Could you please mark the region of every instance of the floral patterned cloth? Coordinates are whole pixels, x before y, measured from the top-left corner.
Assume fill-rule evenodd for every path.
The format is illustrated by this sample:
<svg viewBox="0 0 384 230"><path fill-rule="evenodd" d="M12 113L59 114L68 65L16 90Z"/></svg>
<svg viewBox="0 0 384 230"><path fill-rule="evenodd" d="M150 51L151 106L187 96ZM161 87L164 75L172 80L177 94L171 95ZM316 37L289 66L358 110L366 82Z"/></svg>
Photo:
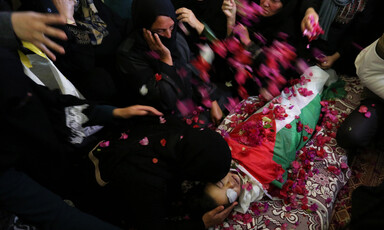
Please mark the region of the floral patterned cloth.
<svg viewBox="0 0 384 230"><path fill-rule="evenodd" d="M323 101L322 115L315 133L311 140L297 153L297 160L293 166L288 172L293 184L297 181L303 181L302 186L305 192L292 192L297 191L291 188L283 187L282 191L276 191L280 198L273 200L264 197L260 202L253 203L246 214L241 214L233 212L224 223L215 227L214 230L225 229L243 230L251 229L328 229L329 227L335 202L339 191L347 182L351 175L351 171L348 166L345 150L338 146L335 139L336 130L343 120L359 105L363 88L357 78L340 77L345 83L344 89L340 88L340 91L346 90L347 94L344 98L337 98L332 101ZM244 120L264 104L260 101L258 97L251 97L241 102L237 107L235 107L232 111L224 120L218 128L217 132L225 133L230 132L236 124ZM332 92L337 94L337 88ZM315 152L314 157L311 151Z"/></svg>

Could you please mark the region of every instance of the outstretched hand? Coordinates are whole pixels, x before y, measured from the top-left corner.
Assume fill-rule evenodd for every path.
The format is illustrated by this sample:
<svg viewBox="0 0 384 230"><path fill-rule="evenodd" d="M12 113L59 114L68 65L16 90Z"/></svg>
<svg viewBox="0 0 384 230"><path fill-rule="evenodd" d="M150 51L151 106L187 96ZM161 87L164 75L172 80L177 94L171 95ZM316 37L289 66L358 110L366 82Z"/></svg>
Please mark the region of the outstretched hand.
<svg viewBox="0 0 384 230"><path fill-rule="evenodd" d="M207 228L212 227L218 224L220 224L228 217L230 213L233 209L238 203L239 202L235 202L225 209L224 206L219 206L216 208L204 214L202 218L204 223L206 229Z"/></svg>
<svg viewBox="0 0 384 230"><path fill-rule="evenodd" d="M41 50L50 58L53 60L56 60L56 56L49 50L51 49L56 51L59 53L64 54L65 52L64 48L51 40L46 35L57 38L62 40L66 40L67 38L66 34L63 31L50 26L48 25L59 24L66 24L66 18L58 15L50 14L44 14L32 12L16 12L11 14L11 20L14 32L19 39L29 42L33 44Z"/></svg>
<svg viewBox="0 0 384 230"><path fill-rule="evenodd" d="M134 116L143 116L150 115L159 116L163 116L163 113L160 112L156 109L150 106L138 105L133 105L135 106L131 106L123 108L117 108L113 110L113 116L117 118L122 118L126 119L130 118Z"/></svg>
<svg viewBox="0 0 384 230"><path fill-rule="evenodd" d="M173 62L171 54L169 50L161 41L158 34L154 33L151 32L151 31L144 28L143 29L143 35L150 49L155 52L159 55L161 61L171 66L173 65Z"/></svg>

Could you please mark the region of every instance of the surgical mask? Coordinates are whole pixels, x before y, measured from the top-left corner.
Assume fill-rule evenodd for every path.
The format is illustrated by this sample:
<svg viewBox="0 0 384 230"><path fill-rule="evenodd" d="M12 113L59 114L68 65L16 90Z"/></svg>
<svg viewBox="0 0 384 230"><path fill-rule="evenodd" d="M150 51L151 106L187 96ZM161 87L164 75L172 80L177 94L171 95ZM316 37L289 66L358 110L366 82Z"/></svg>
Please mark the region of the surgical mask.
<svg viewBox="0 0 384 230"><path fill-rule="evenodd" d="M228 189L226 192L226 194L228 198L230 203L232 203L236 201L238 196L237 192L236 192L232 189Z"/></svg>

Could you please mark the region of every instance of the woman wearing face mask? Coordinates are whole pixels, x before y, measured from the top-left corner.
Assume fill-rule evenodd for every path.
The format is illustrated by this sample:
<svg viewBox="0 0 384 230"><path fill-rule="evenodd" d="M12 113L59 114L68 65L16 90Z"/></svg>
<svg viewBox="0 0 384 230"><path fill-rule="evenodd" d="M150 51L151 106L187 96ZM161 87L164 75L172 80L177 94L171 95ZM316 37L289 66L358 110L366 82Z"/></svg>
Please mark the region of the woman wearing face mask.
<svg viewBox="0 0 384 230"><path fill-rule="evenodd" d="M169 114L171 113L180 117L182 116L176 105L178 101L191 100L198 104L200 103L200 95L196 93L198 88L203 87L207 90L209 99L212 103L210 114L212 120L216 123L220 121L222 113L214 94L214 88L210 85L202 84L200 79L196 78L192 71L189 64L190 60L190 52L187 44L184 38L177 33L176 26L176 16L174 7L170 1L150 0L142 0L138 1L134 1L132 7L133 32L129 38L122 44L118 52L118 68L122 75L121 94L121 98L122 102L129 100L135 103L139 101L144 104L151 105Z"/></svg>

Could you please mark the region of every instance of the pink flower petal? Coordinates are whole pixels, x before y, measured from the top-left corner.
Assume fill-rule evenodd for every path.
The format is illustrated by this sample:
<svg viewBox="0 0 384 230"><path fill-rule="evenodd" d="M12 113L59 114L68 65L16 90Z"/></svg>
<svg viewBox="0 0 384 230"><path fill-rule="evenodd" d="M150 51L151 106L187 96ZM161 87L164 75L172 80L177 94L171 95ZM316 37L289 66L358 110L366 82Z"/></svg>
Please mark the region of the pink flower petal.
<svg viewBox="0 0 384 230"><path fill-rule="evenodd" d="M144 146L148 145L149 143L149 141L147 137L144 137L143 139L139 141L140 144Z"/></svg>
<svg viewBox="0 0 384 230"><path fill-rule="evenodd" d="M104 141L100 143L99 146L105 148L103 147L108 147L110 143L109 141Z"/></svg>
<svg viewBox="0 0 384 230"><path fill-rule="evenodd" d="M124 140L128 138L128 135L126 133L122 133L120 138L118 139L124 139Z"/></svg>
<svg viewBox="0 0 384 230"><path fill-rule="evenodd" d="M162 117L159 117L160 123L161 124L162 124L166 123L166 119Z"/></svg>

